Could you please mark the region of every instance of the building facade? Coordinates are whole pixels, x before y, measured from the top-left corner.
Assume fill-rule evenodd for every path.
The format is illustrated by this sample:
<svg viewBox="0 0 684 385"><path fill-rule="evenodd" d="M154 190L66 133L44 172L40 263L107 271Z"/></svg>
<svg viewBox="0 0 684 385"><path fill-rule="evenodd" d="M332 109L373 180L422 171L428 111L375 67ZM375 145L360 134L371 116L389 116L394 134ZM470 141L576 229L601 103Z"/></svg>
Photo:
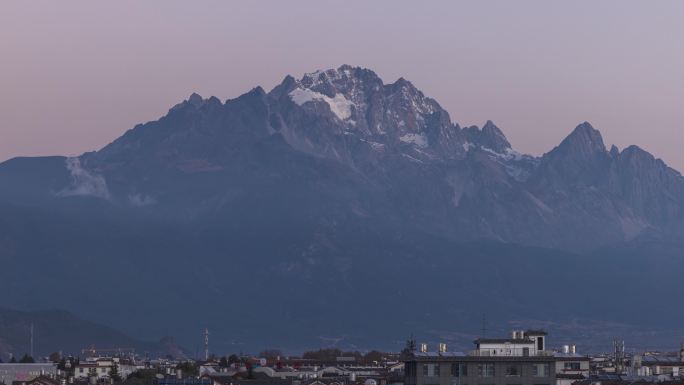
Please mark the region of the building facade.
<svg viewBox="0 0 684 385"><path fill-rule="evenodd" d="M555 370L555 361L552 356L502 357L454 355L443 353L415 353L413 358L405 363L406 385L555 385L556 381Z"/></svg>
<svg viewBox="0 0 684 385"><path fill-rule="evenodd" d="M135 365L127 360L122 360L117 357L110 357L108 358L88 358L84 361L80 362L74 366L74 378L81 380L93 377L99 380L110 378L111 373L115 365L119 376L123 379L127 378L127 377L138 369Z"/></svg>
<svg viewBox="0 0 684 385"><path fill-rule="evenodd" d="M474 342L476 349L467 353L447 352L445 345L441 344L437 352L428 352L425 346L405 358L405 385L557 385L557 372L563 373L570 368L573 373L583 371L588 364L588 358L566 356L563 363L559 363L555 353L546 349L546 333L542 331L514 331L509 339L479 339Z"/></svg>

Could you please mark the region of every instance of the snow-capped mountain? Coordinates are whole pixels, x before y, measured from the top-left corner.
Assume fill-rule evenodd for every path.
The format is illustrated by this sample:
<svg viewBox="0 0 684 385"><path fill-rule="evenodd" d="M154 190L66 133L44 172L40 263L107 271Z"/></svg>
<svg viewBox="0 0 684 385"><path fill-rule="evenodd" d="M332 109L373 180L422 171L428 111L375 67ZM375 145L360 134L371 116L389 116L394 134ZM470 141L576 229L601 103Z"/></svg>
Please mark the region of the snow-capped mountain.
<svg viewBox="0 0 684 385"><path fill-rule="evenodd" d="M290 145L300 150L351 162L364 162L359 157L361 152L367 152L375 159L398 154L414 161L463 157L465 150L463 146L465 142L458 127L452 125L448 113L435 101L425 96L408 81L400 79L391 84L384 84L376 74L366 69L343 66L337 69L311 73L298 80L288 77L268 95L271 115L270 120L275 131L281 133Z"/></svg>
<svg viewBox="0 0 684 385"><path fill-rule="evenodd" d="M408 225L452 239L467 240L484 239L577 250L622 244L643 237L675 236L681 228L684 180L679 174L637 147L607 150L599 132L587 123L580 124L559 146L540 158L516 152L500 129L489 120L481 127L460 127L436 101L426 96L403 78L387 85L371 70L344 65L338 68L306 74L299 79L288 76L268 94L260 87L224 103L214 97L204 99L196 94L171 109L161 120L139 125L102 150L64 161L71 176L71 185L59 187L55 198L87 194L119 205L159 207L171 213L170 205L181 208L183 215L197 216L220 209L228 210L242 194L250 194L243 180L262 173L287 180L290 172L301 172L309 166L315 175L330 167L350 179L343 189L354 193L356 199L349 201L321 194L304 206L332 199L343 213L361 213L383 220L411 219ZM282 163L270 168L269 161L281 162L285 158L292 169L280 170ZM305 179L308 184L325 180L325 174ZM208 180L191 186L179 181L187 179ZM334 214L320 211L321 218Z"/></svg>
<svg viewBox="0 0 684 385"><path fill-rule="evenodd" d="M445 295L470 293L461 300L473 308L495 302L506 315L538 311L533 307L516 308L516 297L537 298L548 294L570 296L559 283L572 281L572 274L604 274L609 268L584 270L566 252L594 255L598 251L636 249L651 253L655 244L659 255L681 252L684 229L684 177L639 147L607 149L599 132L588 123L579 124L560 145L539 157L518 153L491 120L480 127L460 127L436 101L432 100L403 78L387 85L370 69L347 66L286 78L268 93L259 87L226 102L193 94L160 119L136 126L102 149L76 157L18 158L0 163L0 256L7 269L0 271L0 282L7 282L18 307L28 300L49 301L15 281L30 260L38 259L49 266L43 281L64 289L64 298L70 298L73 288L57 278L69 277L69 282L87 279L94 292L116 302L119 295L138 296L141 290L159 300L154 310L161 312L179 304L173 300L200 289L196 301L213 310L217 300L241 287L258 285L251 294L259 299L239 302L246 309L270 301L279 290L291 299L274 306L292 326L308 331L317 314L291 313L299 298L313 296L314 308L325 312L325 326L349 317L339 309L360 307L354 298L365 298L373 282L398 299L419 295L396 284L423 278L424 290ZM506 278L487 285L468 273L475 271L493 271L500 276L527 274L548 279L549 292L539 293L536 283L517 292L502 288ZM457 307L435 312L426 306L422 314L467 318ZM151 286L149 276L160 272L174 277L173 283ZM389 315L403 304L378 296L370 308L382 301ZM519 259L520 254L549 254L565 256L559 259ZM678 259L666 259L664 275L679 270ZM120 285L120 274L129 284L113 297L105 288ZM124 325L131 320L111 311L108 316ZM247 327L240 318L230 319L231 328ZM88 309L97 317L101 309L95 306ZM491 246L473 247L472 241Z"/></svg>

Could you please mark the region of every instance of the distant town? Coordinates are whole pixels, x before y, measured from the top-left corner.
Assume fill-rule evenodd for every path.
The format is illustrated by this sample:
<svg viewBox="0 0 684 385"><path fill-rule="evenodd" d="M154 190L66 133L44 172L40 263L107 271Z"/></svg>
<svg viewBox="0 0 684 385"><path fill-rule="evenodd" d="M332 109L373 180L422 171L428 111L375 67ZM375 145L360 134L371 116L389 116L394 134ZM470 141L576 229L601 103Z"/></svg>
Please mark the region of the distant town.
<svg viewBox="0 0 684 385"><path fill-rule="evenodd" d="M85 348L80 357L64 356L58 352L37 359L26 353L19 358L9 354L9 362L0 362L0 385L110 385L119 384L142 385L639 385L658 384L667 385L684 384L684 343L671 352L646 351L639 354L625 353L625 342L617 340L601 354L584 354L574 345L553 346L549 334L543 330L513 330L510 335L497 338L478 338L469 352L451 351L445 342L430 346L409 337L402 352L345 352L335 348L329 348L306 352L297 357L287 356L278 350L266 350L256 355L233 354L219 357L209 352L208 338L202 359L180 359L169 356L156 358L142 357L132 350Z"/></svg>

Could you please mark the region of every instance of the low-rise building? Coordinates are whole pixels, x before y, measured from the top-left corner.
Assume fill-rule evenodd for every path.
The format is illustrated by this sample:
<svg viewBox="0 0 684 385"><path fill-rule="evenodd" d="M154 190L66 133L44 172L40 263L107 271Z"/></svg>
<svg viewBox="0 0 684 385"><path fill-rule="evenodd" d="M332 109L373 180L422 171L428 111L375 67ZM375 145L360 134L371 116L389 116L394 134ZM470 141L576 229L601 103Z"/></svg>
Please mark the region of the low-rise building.
<svg viewBox="0 0 684 385"><path fill-rule="evenodd" d="M679 356L649 355L643 356L635 356L633 360L633 365L635 368L638 375L645 376L658 376L667 379L677 379L684 376L684 363Z"/></svg>
<svg viewBox="0 0 684 385"><path fill-rule="evenodd" d="M119 377L124 379L138 369L132 362L115 357L99 357L97 358L89 358L76 364L74 367L74 378L78 380L81 379L85 379L93 377L99 380L102 379L110 378L115 366Z"/></svg>
<svg viewBox="0 0 684 385"><path fill-rule="evenodd" d="M55 378L58 373L57 365L53 363L0 363L0 382L9 385L15 382L28 382L40 376L45 376Z"/></svg>
<svg viewBox="0 0 684 385"><path fill-rule="evenodd" d="M571 346L565 345L561 352L556 352L554 355L556 359L555 369L557 378L556 385L571 385L576 382L588 378L590 374L590 364L591 360L589 356L584 356L577 353L574 345Z"/></svg>

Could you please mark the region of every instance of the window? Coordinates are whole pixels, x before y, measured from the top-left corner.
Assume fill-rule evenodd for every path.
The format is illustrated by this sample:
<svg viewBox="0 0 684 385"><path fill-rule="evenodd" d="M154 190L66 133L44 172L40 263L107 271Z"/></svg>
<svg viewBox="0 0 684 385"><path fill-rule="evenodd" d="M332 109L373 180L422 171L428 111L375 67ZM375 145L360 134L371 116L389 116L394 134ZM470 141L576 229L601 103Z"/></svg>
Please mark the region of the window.
<svg viewBox="0 0 684 385"><path fill-rule="evenodd" d="M456 377L467 376L467 365L463 363L455 363L451 365L451 373L452 377Z"/></svg>
<svg viewBox="0 0 684 385"><path fill-rule="evenodd" d="M426 377L440 376L440 365L438 364L424 364L423 367L423 376Z"/></svg>
<svg viewBox="0 0 684 385"><path fill-rule="evenodd" d="M416 371L417 365L415 362L410 362L405 364L405 372L407 377L415 379L416 375Z"/></svg>
<svg viewBox="0 0 684 385"><path fill-rule="evenodd" d="M550 365L547 363L544 363L540 364L533 364L533 376L538 377L548 377L550 374Z"/></svg>
<svg viewBox="0 0 684 385"><path fill-rule="evenodd" d="M521 376L522 374L522 369L521 365L507 365L505 375L508 376Z"/></svg>
<svg viewBox="0 0 684 385"><path fill-rule="evenodd" d="M566 370L579 371L580 369L580 363L578 362L565 362L564 365L564 369Z"/></svg>
<svg viewBox="0 0 684 385"><path fill-rule="evenodd" d="M494 364L479 364L478 367L478 373L479 377L491 377L495 376L495 369Z"/></svg>

